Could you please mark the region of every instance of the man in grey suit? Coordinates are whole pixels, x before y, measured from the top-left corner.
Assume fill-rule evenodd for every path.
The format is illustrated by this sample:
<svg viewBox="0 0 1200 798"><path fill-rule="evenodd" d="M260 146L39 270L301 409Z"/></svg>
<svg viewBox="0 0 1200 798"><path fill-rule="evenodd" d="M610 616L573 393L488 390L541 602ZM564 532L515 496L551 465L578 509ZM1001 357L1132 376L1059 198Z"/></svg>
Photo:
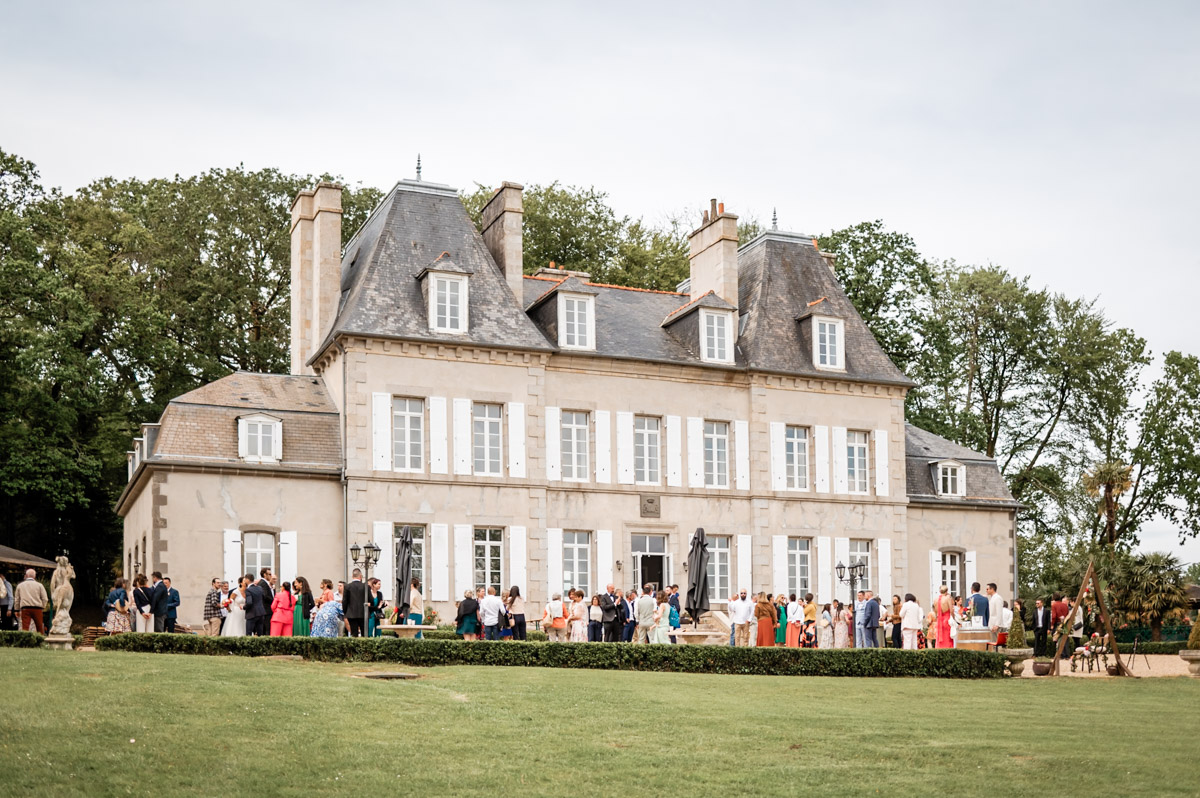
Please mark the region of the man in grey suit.
<svg viewBox="0 0 1200 798"><path fill-rule="evenodd" d="M865 646L863 629L865 602L865 591L859 590L856 595L854 606L854 648L861 648Z"/></svg>
<svg viewBox="0 0 1200 798"><path fill-rule="evenodd" d="M655 625L654 616L657 604L652 590L652 586L648 584L644 586L643 595L635 602L635 615L637 619L637 625L635 643L649 643L650 632Z"/></svg>

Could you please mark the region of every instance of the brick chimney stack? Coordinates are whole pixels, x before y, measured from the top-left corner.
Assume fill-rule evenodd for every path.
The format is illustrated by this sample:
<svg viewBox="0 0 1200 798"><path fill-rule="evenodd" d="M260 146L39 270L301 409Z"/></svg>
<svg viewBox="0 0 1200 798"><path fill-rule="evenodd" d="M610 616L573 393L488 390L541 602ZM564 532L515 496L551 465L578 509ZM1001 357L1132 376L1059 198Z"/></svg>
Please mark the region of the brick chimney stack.
<svg viewBox="0 0 1200 798"><path fill-rule="evenodd" d="M290 370L292 374L310 374L314 371L306 364L333 325L340 294L342 187L336 184L321 182L315 188L300 191L294 201L291 210L291 301Z"/></svg>
<svg viewBox="0 0 1200 798"><path fill-rule="evenodd" d="M523 270L523 222L522 185L505 181L482 210L481 218L483 239L497 264L504 273L507 284L520 305L524 307Z"/></svg>
<svg viewBox="0 0 1200 798"><path fill-rule="evenodd" d="M709 211L705 211L701 226L688 236L690 271L690 295L693 301L711 291L736 308L739 302L737 255L738 244L737 215L726 213L723 204L712 198Z"/></svg>

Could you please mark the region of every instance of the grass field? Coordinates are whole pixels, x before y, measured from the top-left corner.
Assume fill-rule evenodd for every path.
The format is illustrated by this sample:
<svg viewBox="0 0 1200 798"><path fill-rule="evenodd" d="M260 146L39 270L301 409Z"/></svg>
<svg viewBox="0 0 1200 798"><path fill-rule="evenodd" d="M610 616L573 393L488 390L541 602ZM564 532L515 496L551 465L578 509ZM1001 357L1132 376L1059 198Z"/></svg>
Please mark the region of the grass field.
<svg viewBox="0 0 1200 798"><path fill-rule="evenodd" d="M365 666L232 658L0 649L3 718L0 722L0 795L252 795L256 796L391 795L589 796L946 795L965 796L1113 795L1132 796L1200 795L1200 681L1184 679L952 681L729 676L535 669L461 667L424 670L420 681L382 682L351 678Z"/></svg>

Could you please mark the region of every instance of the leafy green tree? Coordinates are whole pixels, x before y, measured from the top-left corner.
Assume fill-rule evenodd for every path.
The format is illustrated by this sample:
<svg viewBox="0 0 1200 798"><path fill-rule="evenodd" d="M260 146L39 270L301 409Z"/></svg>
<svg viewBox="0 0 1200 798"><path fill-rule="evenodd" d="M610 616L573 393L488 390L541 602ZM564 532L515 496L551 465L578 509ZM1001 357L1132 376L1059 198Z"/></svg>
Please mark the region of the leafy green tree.
<svg viewBox="0 0 1200 798"><path fill-rule="evenodd" d="M1129 618L1150 626L1154 642L1161 640L1162 628L1165 620L1183 610L1187 605L1182 569L1178 559L1169 553L1152 552L1135 554L1122 570L1119 586L1114 592L1117 611L1125 613Z"/></svg>

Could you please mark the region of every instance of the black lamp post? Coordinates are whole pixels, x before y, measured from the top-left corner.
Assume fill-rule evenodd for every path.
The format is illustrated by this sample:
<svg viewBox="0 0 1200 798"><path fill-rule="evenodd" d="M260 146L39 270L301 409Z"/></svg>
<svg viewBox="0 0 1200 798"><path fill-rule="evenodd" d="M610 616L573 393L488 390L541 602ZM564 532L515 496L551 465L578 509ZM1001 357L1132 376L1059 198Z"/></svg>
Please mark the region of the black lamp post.
<svg viewBox="0 0 1200 798"><path fill-rule="evenodd" d="M850 587L850 599L852 615L852 628L856 628L856 609L854 603L854 597L857 591L855 587L864 574L867 565L860 559L852 563L848 568L840 560L835 568L839 582L848 583Z"/></svg>
<svg viewBox="0 0 1200 798"><path fill-rule="evenodd" d="M349 548L353 564L357 567L361 565L364 572L364 600L363 633L366 637L368 622L371 613L370 602L370 589L369 584L371 568L377 563L382 550L372 542L368 542L365 547L361 547L356 543Z"/></svg>

